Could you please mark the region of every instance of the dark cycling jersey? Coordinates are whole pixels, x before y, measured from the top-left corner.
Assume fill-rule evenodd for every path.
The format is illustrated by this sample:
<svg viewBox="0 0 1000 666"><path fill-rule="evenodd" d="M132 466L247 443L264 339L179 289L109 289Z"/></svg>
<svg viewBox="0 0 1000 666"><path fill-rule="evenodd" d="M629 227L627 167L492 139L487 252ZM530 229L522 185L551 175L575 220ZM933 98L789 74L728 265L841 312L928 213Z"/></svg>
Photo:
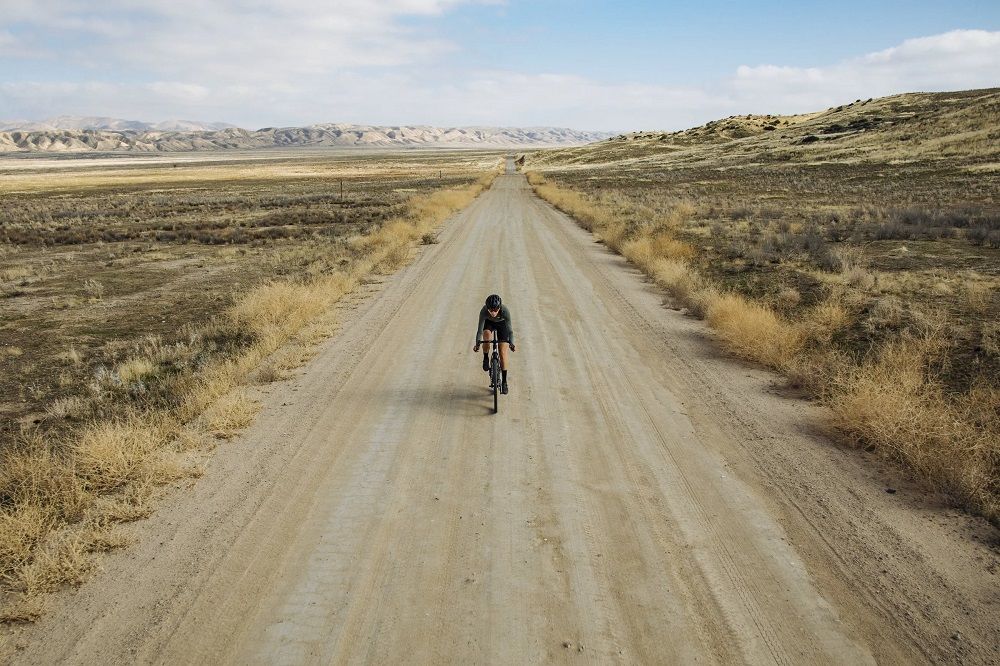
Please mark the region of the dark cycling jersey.
<svg viewBox="0 0 1000 666"><path fill-rule="evenodd" d="M488 327L492 330L499 331L500 328L506 328L507 335L505 340L501 336L501 340L514 344L512 322L510 312L506 305L501 305L499 313L496 317L491 316L486 306L483 306L480 312L476 339L481 341L484 329L489 321L493 326Z"/></svg>

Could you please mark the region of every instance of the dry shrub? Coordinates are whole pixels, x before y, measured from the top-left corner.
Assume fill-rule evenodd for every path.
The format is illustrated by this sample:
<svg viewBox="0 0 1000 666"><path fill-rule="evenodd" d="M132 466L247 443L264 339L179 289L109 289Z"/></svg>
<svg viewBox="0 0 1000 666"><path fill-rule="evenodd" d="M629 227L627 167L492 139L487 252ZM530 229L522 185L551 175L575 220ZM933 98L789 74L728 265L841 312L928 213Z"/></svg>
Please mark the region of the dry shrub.
<svg viewBox="0 0 1000 666"><path fill-rule="evenodd" d="M949 399L940 383L928 376L926 365L940 347L940 339L907 337L888 343L872 361L844 372L836 381L828 401L839 428L861 444L872 447L884 455L902 462L931 485L961 498L993 520L998 518L997 490L1000 455L1000 433L985 420L974 417L996 407L967 400L963 403L956 403Z"/></svg>
<svg viewBox="0 0 1000 666"><path fill-rule="evenodd" d="M327 301L323 296L322 290L313 285L305 285L286 282L274 282L255 287L228 311L228 316L239 328L249 331L259 338L266 338L270 335L275 334L286 336L298 330L325 308Z"/></svg>
<svg viewBox="0 0 1000 666"><path fill-rule="evenodd" d="M92 498L83 488L69 462L53 453L44 443L32 436L27 438L21 447L7 453L0 468L0 502L5 507L0 513L0 578L9 582L18 577L25 567L32 562L35 550L47 535L58 525L80 520L92 502Z"/></svg>
<svg viewBox="0 0 1000 666"><path fill-rule="evenodd" d="M1 270L0 271L0 281L7 281L22 280L26 278L33 277L34 273L26 266L17 266Z"/></svg>
<svg viewBox="0 0 1000 666"><path fill-rule="evenodd" d="M411 219L436 224L468 205L485 188L489 186L486 181L479 181L476 185L470 188L448 189L439 191L426 195L413 197L408 204Z"/></svg>
<svg viewBox="0 0 1000 666"><path fill-rule="evenodd" d="M260 407L259 403L253 400L243 391L236 391L223 397L210 409L206 419L206 426L209 432L219 438L229 438L233 436L239 431L252 423Z"/></svg>
<svg viewBox="0 0 1000 666"><path fill-rule="evenodd" d="M907 313L904 305L900 298L893 295L887 295L878 299L870 309L867 317L863 323L864 327L870 331L897 328L901 327L907 319Z"/></svg>
<svg viewBox="0 0 1000 666"><path fill-rule="evenodd" d="M117 367L116 370L118 376L122 382L127 383L140 380L156 372L156 365L150 360L146 358L131 358Z"/></svg>
<svg viewBox="0 0 1000 666"><path fill-rule="evenodd" d="M655 256L660 258L686 260L690 260L694 258L696 254L696 250L693 246L664 234L657 234L651 239L652 251Z"/></svg>
<svg viewBox="0 0 1000 666"><path fill-rule="evenodd" d="M608 247L617 253L624 254L623 249L627 235L627 227L623 222L617 221L611 221L606 224L602 225L600 229L595 231L599 239Z"/></svg>
<svg viewBox="0 0 1000 666"><path fill-rule="evenodd" d="M625 243L621 248L621 253L631 262L648 274L653 275L655 262L660 259L689 261L695 254L694 250L690 245L661 234L654 236L641 236Z"/></svg>
<svg viewBox="0 0 1000 666"><path fill-rule="evenodd" d="M153 495L153 485L149 483L136 483L126 487L121 491L113 495L100 498L97 502L94 518L100 524L123 523L132 522L145 518L152 514L153 509L151 502Z"/></svg>
<svg viewBox="0 0 1000 666"><path fill-rule="evenodd" d="M313 279L306 283L268 283L252 290L227 312L227 317L238 329L250 332L257 344L244 350L242 354L203 373L202 381L187 395L181 417L184 422L195 417L237 385L246 383L260 362L333 305L356 285L357 277L342 272Z"/></svg>
<svg viewBox="0 0 1000 666"><path fill-rule="evenodd" d="M876 284L876 277L861 265L852 265L847 267L843 270L841 275L844 283L856 289L864 291L868 291L874 288Z"/></svg>
<svg viewBox="0 0 1000 666"><path fill-rule="evenodd" d="M280 367L274 363L266 363L257 370L254 376L255 381L260 384L267 384L283 380L287 378L287 371Z"/></svg>
<svg viewBox="0 0 1000 666"><path fill-rule="evenodd" d="M962 288L962 296L968 308L973 312L982 315L989 313L993 298L992 288L989 285L977 282L966 282Z"/></svg>
<svg viewBox="0 0 1000 666"><path fill-rule="evenodd" d="M789 322L782 319L769 308L759 303L752 302L735 293L725 293L716 296L707 305L707 319L711 327L718 331L725 347L737 355L776 368L783 368L790 359L800 353L804 341L801 332Z"/></svg>
<svg viewBox="0 0 1000 666"><path fill-rule="evenodd" d="M186 452L203 448L209 444L205 436L201 431L191 427L184 427L179 429L175 435L173 444L178 452Z"/></svg>
<svg viewBox="0 0 1000 666"><path fill-rule="evenodd" d="M83 400L76 396L71 396L57 399L53 403L46 408L46 414L49 418L58 419L67 419L77 417L81 415L85 408L85 404Z"/></svg>
<svg viewBox="0 0 1000 666"><path fill-rule="evenodd" d="M661 258L654 261L651 267L651 273L655 282L673 295L678 296L675 292L681 284L689 281L691 277L691 269L689 263L683 260Z"/></svg>
<svg viewBox="0 0 1000 666"><path fill-rule="evenodd" d="M86 491L75 473L73 462L65 457L57 454L35 436L28 436L20 446L7 452L3 457L0 467L0 503L15 512L28 508L37 509L45 514L44 521L59 520L69 522L79 521L94 499Z"/></svg>
<svg viewBox="0 0 1000 666"><path fill-rule="evenodd" d="M820 397L825 395L833 378L839 375L848 364L848 359L843 353L833 347L818 347L790 359L782 369L789 381L789 385L794 388L804 389L814 396Z"/></svg>
<svg viewBox="0 0 1000 666"><path fill-rule="evenodd" d="M778 293L775 298L779 307L786 309L790 309L794 308L800 304L802 297L799 291L793 288L787 287L783 287Z"/></svg>
<svg viewBox="0 0 1000 666"><path fill-rule="evenodd" d="M658 228L673 231L680 227L694 215L697 209L693 202L685 199L674 199L670 204L666 211L653 217L654 225Z"/></svg>
<svg viewBox="0 0 1000 666"><path fill-rule="evenodd" d="M28 597L54 591L64 584L80 585L93 564L87 553L87 542L76 535L64 535L53 539L43 547L36 550L31 561L18 571L18 585Z"/></svg>
<svg viewBox="0 0 1000 666"><path fill-rule="evenodd" d="M589 231L595 231L598 227L603 226L599 222L600 218L594 205L581 193L559 187L545 182L543 178L535 174L529 174L529 180L532 184L536 193L542 198L557 208L573 217L579 225Z"/></svg>
<svg viewBox="0 0 1000 666"><path fill-rule="evenodd" d="M71 345L68 350L59 354L58 359L77 366L81 365L84 359L83 353Z"/></svg>
<svg viewBox="0 0 1000 666"><path fill-rule="evenodd" d="M83 430L74 446L74 458L78 475L82 478L88 490L96 492L108 492L122 487L131 482L146 480L159 477L160 467L153 453L168 440L161 427L149 421L133 416L125 419L93 424Z"/></svg>
<svg viewBox="0 0 1000 666"><path fill-rule="evenodd" d="M241 376L240 371L242 364L229 361L219 364L205 371L188 390L176 412L177 417L183 425L193 421L207 410L222 397L234 389L238 383Z"/></svg>
<svg viewBox="0 0 1000 666"><path fill-rule="evenodd" d="M704 317L706 310L706 303L704 299L713 297L715 292L707 287L703 278L687 261L680 259L665 259L661 258L654 260L651 269L651 274L655 282L672 296L682 305L688 307L691 312L697 316Z"/></svg>
<svg viewBox="0 0 1000 666"><path fill-rule="evenodd" d="M53 528L56 523L51 513L36 505L27 505L11 510L0 510L0 580L10 582L17 577L17 572L29 562L36 547Z"/></svg>
<svg viewBox="0 0 1000 666"><path fill-rule="evenodd" d="M817 305L808 312L799 325L804 337L814 344L819 345L826 345L830 343L835 333L846 328L853 322L853 318L844 305L836 297L832 297Z"/></svg>
<svg viewBox="0 0 1000 666"><path fill-rule="evenodd" d="M394 272L406 264L410 255L410 249L408 241L401 241L385 248L380 259L376 265L376 271L381 274L389 274Z"/></svg>
<svg viewBox="0 0 1000 666"><path fill-rule="evenodd" d="M650 272L652 268L652 262L656 258L653 249L651 241L648 237L643 237L625 242L621 248L621 254L630 262L645 272Z"/></svg>

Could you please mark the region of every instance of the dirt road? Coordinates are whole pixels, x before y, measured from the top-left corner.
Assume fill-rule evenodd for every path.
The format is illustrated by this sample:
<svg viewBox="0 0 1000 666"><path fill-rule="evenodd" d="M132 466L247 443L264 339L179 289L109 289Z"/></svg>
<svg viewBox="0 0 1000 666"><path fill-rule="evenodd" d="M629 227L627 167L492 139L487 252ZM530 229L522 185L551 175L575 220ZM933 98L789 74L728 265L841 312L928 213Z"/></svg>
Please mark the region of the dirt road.
<svg viewBox="0 0 1000 666"><path fill-rule="evenodd" d="M996 534L981 523L937 507L897 479L895 494L885 493L889 473L821 437L819 409L784 394L773 376L718 355L701 323L665 307L658 292L573 223L534 197L522 176L512 173L444 227L438 244L424 247L414 263L344 306L344 328L295 379L265 389L263 414L244 437L218 448L203 478L185 491L172 493L154 517L134 527L139 544L104 561L104 570L20 636L16 663L579 663L885 663L947 661L986 663L999 659ZM479 306L495 290L512 310L517 339L507 394L494 417L480 357L471 352Z"/></svg>

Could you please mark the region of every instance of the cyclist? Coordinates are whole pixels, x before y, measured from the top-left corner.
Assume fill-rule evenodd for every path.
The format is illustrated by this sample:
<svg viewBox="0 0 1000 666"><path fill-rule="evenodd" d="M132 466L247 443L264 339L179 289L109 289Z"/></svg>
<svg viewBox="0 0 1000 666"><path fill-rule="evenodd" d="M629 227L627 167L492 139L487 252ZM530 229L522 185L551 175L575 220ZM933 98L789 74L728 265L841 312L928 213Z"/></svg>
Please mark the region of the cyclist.
<svg viewBox="0 0 1000 666"><path fill-rule="evenodd" d="M483 369L488 372L490 368L490 341L496 339L499 343L499 347L502 376L501 393L508 394L507 371L507 348L516 352L510 312L507 306L503 305L500 296L492 293L487 299L479 314L478 326L474 351L479 351L480 346L479 341L484 341L483 358Z"/></svg>

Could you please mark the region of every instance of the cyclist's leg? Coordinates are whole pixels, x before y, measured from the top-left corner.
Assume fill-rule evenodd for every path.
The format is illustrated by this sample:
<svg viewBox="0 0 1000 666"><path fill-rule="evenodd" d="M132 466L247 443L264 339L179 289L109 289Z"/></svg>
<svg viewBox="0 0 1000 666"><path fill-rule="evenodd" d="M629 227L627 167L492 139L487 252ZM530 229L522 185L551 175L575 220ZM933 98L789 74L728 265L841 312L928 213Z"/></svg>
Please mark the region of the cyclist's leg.
<svg viewBox="0 0 1000 666"><path fill-rule="evenodd" d="M499 345L501 365L502 370L506 372L508 365L509 342L511 335L511 330L505 321L496 332L496 339L499 340Z"/></svg>
<svg viewBox="0 0 1000 666"><path fill-rule="evenodd" d="M505 341L499 342L501 369L501 391L504 395L508 393L508 382L507 359L509 343Z"/></svg>
<svg viewBox="0 0 1000 666"><path fill-rule="evenodd" d="M507 386L508 369L509 342L511 335L510 327L505 324L501 329L497 331L497 340L499 340L500 359L502 374L502 391L505 395L508 391Z"/></svg>
<svg viewBox="0 0 1000 666"><path fill-rule="evenodd" d="M483 345L483 362L482 366L484 371L489 371L489 361L491 349L491 345L488 341L493 339L494 332L488 328L484 328L482 338L484 342Z"/></svg>

